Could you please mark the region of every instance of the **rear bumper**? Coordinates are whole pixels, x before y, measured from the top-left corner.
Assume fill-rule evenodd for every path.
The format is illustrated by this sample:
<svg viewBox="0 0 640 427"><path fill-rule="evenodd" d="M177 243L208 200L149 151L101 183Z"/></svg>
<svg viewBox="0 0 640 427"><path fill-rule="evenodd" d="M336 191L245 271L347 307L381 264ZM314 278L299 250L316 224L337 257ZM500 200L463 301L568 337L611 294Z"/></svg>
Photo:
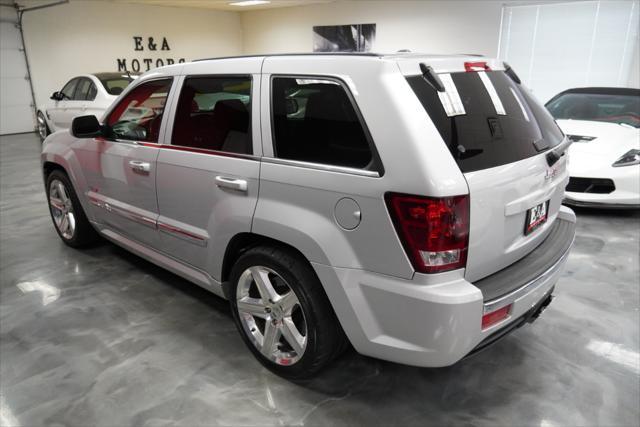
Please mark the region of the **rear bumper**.
<svg viewBox="0 0 640 427"><path fill-rule="evenodd" d="M569 233L552 233L547 239L563 240L553 244L555 260L530 259L524 263L518 262L493 275L495 280L508 280L512 277L519 282L503 294L492 293L490 298L486 297L489 292L465 280L463 270L430 275L416 273L411 281L360 270L339 268L318 264L312 264L324 286L344 330L357 351L365 355L409 365L429 367L448 366L460 360L498 332L515 329L508 326L520 324L524 316L549 296L560 275L572 244L575 233L575 214L569 209L563 206L557 220L568 223ZM481 330L481 320L484 313L509 304L513 304L507 318L485 330ZM539 267L534 271L528 268L533 263ZM546 251L537 251L541 259Z"/></svg>

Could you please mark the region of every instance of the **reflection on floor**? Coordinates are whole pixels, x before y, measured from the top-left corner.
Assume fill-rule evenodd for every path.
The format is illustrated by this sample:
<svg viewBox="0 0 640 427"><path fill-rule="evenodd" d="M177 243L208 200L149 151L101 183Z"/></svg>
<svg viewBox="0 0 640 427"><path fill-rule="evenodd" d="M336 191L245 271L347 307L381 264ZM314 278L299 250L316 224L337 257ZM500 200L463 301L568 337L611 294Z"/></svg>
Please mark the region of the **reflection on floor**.
<svg viewBox="0 0 640 427"><path fill-rule="evenodd" d="M446 369L420 369L379 361L348 353L313 381L295 384L282 380L262 368L247 351L236 332L225 301L108 243L82 253L64 246L55 233L46 206L38 157L40 144L35 134L0 137L0 425L136 426L173 424L188 425L446 425L637 425L639 421L639 270L640 214L578 211L578 237L563 277L556 288L556 299L535 324L526 326L487 351Z"/></svg>

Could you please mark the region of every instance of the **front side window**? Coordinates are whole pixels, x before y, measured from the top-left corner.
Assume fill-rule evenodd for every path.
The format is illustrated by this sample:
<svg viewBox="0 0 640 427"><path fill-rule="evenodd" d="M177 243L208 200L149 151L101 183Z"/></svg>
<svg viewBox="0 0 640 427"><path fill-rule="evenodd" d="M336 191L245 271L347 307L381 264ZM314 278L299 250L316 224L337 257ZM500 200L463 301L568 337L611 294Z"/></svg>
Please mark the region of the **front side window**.
<svg viewBox="0 0 640 427"><path fill-rule="evenodd" d="M189 77L185 79L178 103L173 130L172 145L244 154L252 154L252 145L250 127L251 120L250 107L251 81L250 77Z"/></svg>
<svg viewBox="0 0 640 427"><path fill-rule="evenodd" d="M331 165L356 168L368 168L373 162L373 154L363 127L359 119L353 104L344 87L336 81L327 79L284 77L274 77L272 83L272 123L275 155L279 158Z"/></svg>
<svg viewBox="0 0 640 427"><path fill-rule="evenodd" d="M64 100L73 100L74 98L74 93L79 80L80 79L76 78L70 81L65 85L61 91Z"/></svg>
<svg viewBox="0 0 640 427"><path fill-rule="evenodd" d="M127 94L113 110L109 116L106 123L107 127L106 132L108 138L149 142L157 142L164 109L168 93L171 86L171 79L164 79L147 82L140 85Z"/></svg>

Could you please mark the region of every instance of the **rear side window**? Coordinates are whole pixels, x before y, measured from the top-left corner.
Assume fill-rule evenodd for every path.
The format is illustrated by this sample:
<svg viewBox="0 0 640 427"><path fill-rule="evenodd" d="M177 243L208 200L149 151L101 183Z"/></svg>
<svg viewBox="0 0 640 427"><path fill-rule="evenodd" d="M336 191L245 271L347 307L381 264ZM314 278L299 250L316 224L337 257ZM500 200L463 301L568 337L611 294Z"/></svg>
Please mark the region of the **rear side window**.
<svg viewBox="0 0 640 427"><path fill-rule="evenodd" d="M272 83L272 123L275 155L279 158L331 165L356 168L366 168L372 166L374 157L367 136L352 102L345 89L339 82L327 79L284 77L274 77Z"/></svg>
<svg viewBox="0 0 640 427"><path fill-rule="evenodd" d="M172 82L170 78L143 83L131 90L115 107L107 119L107 136L111 139L117 139L150 142L157 142L167 97Z"/></svg>
<svg viewBox="0 0 640 427"><path fill-rule="evenodd" d="M420 76L411 76L407 78L410 85L434 123L460 168L462 172L470 172L499 166L515 162L535 155L559 144L564 136L546 109L524 88L517 84L502 71L489 71L443 74L439 74L447 90L445 94L434 89Z"/></svg>
<svg viewBox="0 0 640 427"><path fill-rule="evenodd" d="M80 82L77 87L74 98L76 100L93 100L95 97L95 87L91 81L91 80L85 78L80 80Z"/></svg>
<svg viewBox="0 0 640 427"><path fill-rule="evenodd" d="M203 149L244 154L252 154L252 144L250 128L251 120L250 107L251 77L190 77L185 79L178 103L173 130L172 144Z"/></svg>

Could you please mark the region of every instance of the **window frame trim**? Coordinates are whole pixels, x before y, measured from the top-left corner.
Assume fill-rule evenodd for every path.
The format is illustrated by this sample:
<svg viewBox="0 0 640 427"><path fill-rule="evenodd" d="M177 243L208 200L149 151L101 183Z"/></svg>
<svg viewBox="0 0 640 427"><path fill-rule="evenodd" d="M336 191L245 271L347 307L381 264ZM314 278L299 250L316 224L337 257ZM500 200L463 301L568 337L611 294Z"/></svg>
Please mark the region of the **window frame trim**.
<svg viewBox="0 0 640 427"><path fill-rule="evenodd" d="M263 156L263 161L269 163L296 166L310 169L345 173L369 177L381 178L385 172L383 164L374 141L358 105L348 85L342 78L335 76L320 74L289 74L275 73L269 75L269 90L268 109L271 137L271 141L273 156ZM298 160L281 158L277 156L273 108L274 95L273 93L274 79L278 78L302 79L319 80L324 80L336 83L344 90L353 108L357 118L363 130L372 155L371 168L358 168L354 167L302 161Z"/></svg>
<svg viewBox="0 0 640 427"><path fill-rule="evenodd" d="M171 124L170 134L168 137L168 143L160 144L165 148L182 151L208 155L214 155L224 157L238 158L248 160L260 160L260 156L253 153L255 152L253 132L254 132L252 108L254 103L253 94L255 88L253 75L245 73L231 74L226 73L224 74L184 74L180 76L179 88L177 88L177 93L173 102L172 109L170 116ZM173 144L173 134L178 105L185 83L190 78L248 78L250 82L250 107L249 111L250 115L250 126L251 146L252 154L230 152L210 149L193 147L176 144ZM259 94L259 86L258 88L258 96Z"/></svg>

